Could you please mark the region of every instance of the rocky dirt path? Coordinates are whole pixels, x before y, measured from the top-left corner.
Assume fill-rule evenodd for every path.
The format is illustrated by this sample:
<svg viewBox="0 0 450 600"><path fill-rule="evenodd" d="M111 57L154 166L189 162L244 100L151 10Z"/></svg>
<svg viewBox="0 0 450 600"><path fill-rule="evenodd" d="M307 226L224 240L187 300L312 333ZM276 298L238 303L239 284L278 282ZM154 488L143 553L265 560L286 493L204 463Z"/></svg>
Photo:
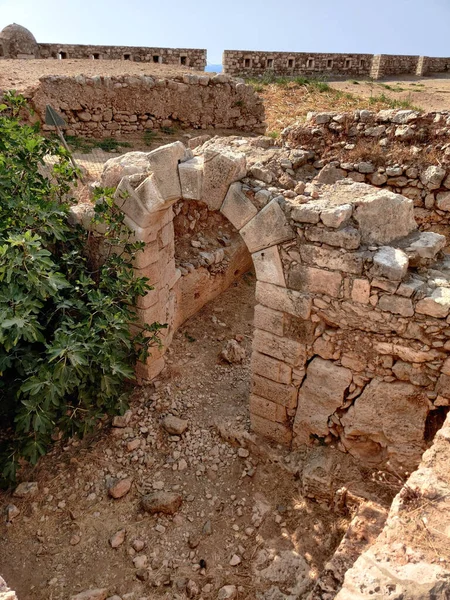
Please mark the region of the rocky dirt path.
<svg viewBox="0 0 450 600"><path fill-rule="evenodd" d="M10 507L11 522L0 523L0 571L10 586L17 591L19 600L66 600L85 590L100 589L97 595L81 596L94 600L133 600L201 598L205 600L221 598L280 600L303 598L341 538L349 522L301 497L296 480L276 466L259 459L246 448L226 442L218 433L217 423L225 424L232 432L248 426L249 361L254 301L254 276L249 274L189 321L175 335L166 375L149 387L135 391L130 411L120 425L82 442L75 440L47 456L27 479L38 482L38 490L21 498L4 495L0 498L2 507L12 503L20 513ZM246 356L243 363L231 365L218 361L219 353L229 339L237 339ZM166 512L152 513L152 507Z"/></svg>

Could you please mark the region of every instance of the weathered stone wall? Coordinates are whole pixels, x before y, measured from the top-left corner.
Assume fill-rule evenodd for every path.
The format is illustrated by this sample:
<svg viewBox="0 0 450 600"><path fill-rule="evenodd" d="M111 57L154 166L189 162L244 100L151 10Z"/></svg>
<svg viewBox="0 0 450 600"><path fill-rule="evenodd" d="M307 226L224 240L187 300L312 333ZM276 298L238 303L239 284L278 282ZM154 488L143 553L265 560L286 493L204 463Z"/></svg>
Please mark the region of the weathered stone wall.
<svg viewBox="0 0 450 600"><path fill-rule="evenodd" d="M308 162L312 175L317 183L333 183L339 179L347 177L356 182L363 182L399 193L413 200L415 215L421 229L426 230L432 227L448 233L450 222L450 156L447 147L450 130L450 113L446 112L425 114L410 110L384 110L377 113L364 110L349 114L329 113L312 113L308 115L307 122L286 128L282 135L284 143L291 149L304 149L310 152Z"/></svg>
<svg viewBox="0 0 450 600"><path fill-rule="evenodd" d="M257 132L264 131L264 105L252 87L222 74L217 76L187 74L159 79L149 76L95 77L65 77L55 76L42 78L32 97L32 103L40 118L44 121L46 104L50 104L61 113L68 125L67 134L100 137L108 137L115 134L127 134L141 131L174 126L197 128L239 129ZM48 131L51 126L44 126Z"/></svg>
<svg viewBox="0 0 450 600"><path fill-rule="evenodd" d="M223 68L224 72L231 75L246 76L256 76L271 73L288 76L317 76L318 74L331 76L362 77L369 76L371 71L372 55L364 54L305 53L240 51L230 50L225 50L223 54Z"/></svg>
<svg viewBox="0 0 450 600"><path fill-rule="evenodd" d="M343 54L329 53L301 53L231 50L225 50L223 54L223 69L225 73L237 76L257 76L269 73L279 76L319 76L348 78L349 77L370 77L376 79L397 75L424 75L431 73L447 71L450 64L450 59L400 55Z"/></svg>
<svg viewBox="0 0 450 600"><path fill-rule="evenodd" d="M175 264L173 205L181 200L195 202L212 212L219 211L239 232L251 254L257 278L250 414L253 431L293 448L317 443L329 445L350 453L366 464L414 468L450 406L450 329L447 322L450 311L450 263L441 253L446 241L444 235L417 231L412 199L349 180L318 188L310 198L271 186L262 187L255 176L263 173L259 167L247 168L245 156L236 151L242 144L236 139L229 148L214 139L194 155L178 142L149 153L134 153L108 161L101 181L108 186L118 185L116 200L126 215L126 222L147 246L136 266L139 273L147 276L156 287L139 303L139 314L144 322L168 322L163 351L156 352L137 372L141 379L151 379L164 367L164 353L184 310L176 305L184 295L177 292L185 275ZM210 266L222 262L214 253L205 252L203 257Z"/></svg>
<svg viewBox="0 0 450 600"><path fill-rule="evenodd" d="M180 65L203 71L207 63L207 51L203 49L167 48L120 46L78 45L58 44L38 44L38 49L36 58L49 59L83 59L106 60L110 59L173 65Z"/></svg>

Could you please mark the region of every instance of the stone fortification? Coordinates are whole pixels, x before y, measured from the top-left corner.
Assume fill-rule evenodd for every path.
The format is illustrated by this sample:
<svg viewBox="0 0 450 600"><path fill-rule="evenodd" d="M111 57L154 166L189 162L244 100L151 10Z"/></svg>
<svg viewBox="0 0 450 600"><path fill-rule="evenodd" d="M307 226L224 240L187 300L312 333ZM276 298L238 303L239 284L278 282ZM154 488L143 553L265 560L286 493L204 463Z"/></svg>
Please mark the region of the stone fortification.
<svg viewBox="0 0 450 600"><path fill-rule="evenodd" d="M272 74L276 76L296 76L338 78L361 77L369 77L373 79L399 75L415 75L422 76L433 73L449 71L450 65L450 58L440 58L397 55L388 55L321 53L301 53L257 51L225 50L223 54L223 68L225 73L236 76L259 76L267 74Z"/></svg>
<svg viewBox="0 0 450 600"><path fill-rule="evenodd" d="M42 78L38 87L32 95L32 104L40 118L44 121L46 104L50 104L62 114L68 125L68 135L107 137L117 134L127 134L166 127L176 126L194 128L238 129L257 132L264 131L264 105L252 87L222 74L214 76L206 75L185 74L177 76L162 78L147 76L98 77L58 77L54 76Z"/></svg>
<svg viewBox="0 0 450 600"><path fill-rule="evenodd" d="M13 24L4 28L0 33L0 58L21 59L33 58L50 59L84 59L103 60L114 59L172 65L177 65L203 71L207 63L207 51L203 49L141 47L130 46L110 46L38 43L32 33L21 25Z"/></svg>

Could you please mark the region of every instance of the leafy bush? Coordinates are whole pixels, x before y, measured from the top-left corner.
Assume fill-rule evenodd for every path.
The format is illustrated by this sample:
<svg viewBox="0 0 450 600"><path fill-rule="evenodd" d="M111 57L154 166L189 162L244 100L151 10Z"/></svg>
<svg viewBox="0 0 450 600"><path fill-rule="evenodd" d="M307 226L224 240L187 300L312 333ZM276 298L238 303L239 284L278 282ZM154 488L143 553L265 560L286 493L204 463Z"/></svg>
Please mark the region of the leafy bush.
<svg viewBox="0 0 450 600"><path fill-rule="evenodd" d="M145 359L151 346L158 343L159 323L146 327L135 336L130 333L130 324L137 321L133 307L137 299L151 289L146 278L134 278L131 260L144 244L130 242L130 233L123 222L123 215L115 206L111 190L99 190L95 218L107 230L104 237L95 239L82 228L70 226L68 218L71 203L70 192L77 177L65 150L53 139L46 139L38 134L37 128L20 124L18 114L23 108L23 99L7 93L0 108L0 376L0 467L4 479L13 479L23 459L33 464L47 451L52 439L90 431L104 415L122 412L126 407L126 383L133 378L133 367L137 359ZM99 242L103 259L99 261Z"/></svg>

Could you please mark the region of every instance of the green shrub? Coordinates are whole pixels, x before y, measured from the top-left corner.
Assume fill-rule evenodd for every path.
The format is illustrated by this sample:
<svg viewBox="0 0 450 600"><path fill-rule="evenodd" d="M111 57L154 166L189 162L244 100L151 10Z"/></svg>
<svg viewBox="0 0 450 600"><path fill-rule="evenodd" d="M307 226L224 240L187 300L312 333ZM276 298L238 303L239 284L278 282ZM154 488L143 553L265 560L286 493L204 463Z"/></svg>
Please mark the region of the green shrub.
<svg viewBox="0 0 450 600"><path fill-rule="evenodd" d="M106 230L105 238L95 238L80 227L69 226L68 218L71 201L70 196L76 174L69 161L67 153L55 140L42 138L36 127L19 124L18 115L23 102L13 94L6 94L0 109L0 377L0 472L6 480L13 479L23 460L34 464L47 450L53 438L82 434L93 429L105 414L116 414L126 409L127 382L133 379L133 368L137 359L145 359L151 346L158 343L159 323L146 327L135 336L130 333L130 324L137 321L133 307L137 299L151 289L146 278L135 278L131 263L134 255L142 249L143 243L130 243L130 233L123 222L124 215L115 207L112 190L99 190L95 218ZM102 243L102 263L98 259L98 242ZM53 167L48 166L50 156Z"/></svg>

